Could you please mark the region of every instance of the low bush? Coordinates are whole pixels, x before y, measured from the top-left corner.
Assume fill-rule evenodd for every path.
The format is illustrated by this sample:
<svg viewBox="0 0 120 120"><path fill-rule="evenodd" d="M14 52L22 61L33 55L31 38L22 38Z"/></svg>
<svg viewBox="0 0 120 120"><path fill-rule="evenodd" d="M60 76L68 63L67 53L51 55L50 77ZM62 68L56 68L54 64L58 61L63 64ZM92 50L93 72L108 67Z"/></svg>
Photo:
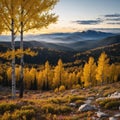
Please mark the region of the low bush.
<svg viewBox="0 0 120 120"><path fill-rule="evenodd" d="M34 117L35 119L35 111L33 110L17 110L13 113L12 118L12 120L33 120Z"/></svg>
<svg viewBox="0 0 120 120"><path fill-rule="evenodd" d="M71 107L67 106L60 106L59 108L58 106L58 111L60 114L63 113L70 113L72 111Z"/></svg>
<svg viewBox="0 0 120 120"><path fill-rule="evenodd" d="M75 104L78 106L76 107L78 107L83 104L84 104L84 101L82 100L76 100Z"/></svg>
<svg viewBox="0 0 120 120"><path fill-rule="evenodd" d="M46 104L42 105L41 109L43 113L55 113L56 111L56 109L57 105L48 103L49 104Z"/></svg>
<svg viewBox="0 0 120 120"><path fill-rule="evenodd" d="M71 108L71 107L63 105L58 106L60 105L50 104L46 104L42 106L41 109L43 113L47 113L56 114L66 113L70 113L72 111Z"/></svg>
<svg viewBox="0 0 120 120"><path fill-rule="evenodd" d="M50 102L57 104L67 103L68 101L69 100L65 97L57 97L59 98L54 98L50 99Z"/></svg>
<svg viewBox="0 0 120 120"><path fill-rule="evenodd" d="M120 105L120 101L111 101L107 103L106 103L104 107L107 109L109 109L118 110Z"/></svg>
<svg viewBox="0 0 120 120"><path fill-rule="evenodd" d="M2 115L0 120L13 120L11 115L8 111L3 114L5 115Z"/></svg>
<svg viewBox="0 0 120 120"><path fill-rule="evenodd" d="M69 102L76 102L78 100L85 100L85 98L80 96L70 96L69 98Z"/></svg>
<svg viewBox="0 0 120 120"><path fill-rule="evenodd" d="M120 105L120 100L116 98L117 99L113 98L115 99L108 98L108 99L99 100L98 103L100 106L106 109L118 109Z"/></svg>
<svg viewBox="0 0 120 120"><path fill-rule="evenodd" d="M4 113L1 119L0 120L31 120L35 119L35 111L33 110L17 110L12 113L8 112L8 111Z"/></svg>
<svg viewBox="0 0 120 120"><path fill-rule="evenodd" d="M55 93L59 92L59 89L57 88L56 87L54 91Z"/></svg>
<svg viewBox="0 0 120 120"><path fill-rule="evenodd" d="M24 110L33 110L31 109L35 110L35 107L31 105L27 105L29 106L22 106L21 109Z"/></svg>
<svg viewBox="0 0 120 120"><path fill-rule="evenodd" d="M3 114L7 111L13 112L15 109L18 109L18 106L14 103L1 103L0 106L0 114Z"/></svg>
<svg viewBox="0 0 120 120"><path fill-rule="evenodd" d="M64 92L66 89L64 85L61 85L59 88L60 93L61 92Z"/></svg>

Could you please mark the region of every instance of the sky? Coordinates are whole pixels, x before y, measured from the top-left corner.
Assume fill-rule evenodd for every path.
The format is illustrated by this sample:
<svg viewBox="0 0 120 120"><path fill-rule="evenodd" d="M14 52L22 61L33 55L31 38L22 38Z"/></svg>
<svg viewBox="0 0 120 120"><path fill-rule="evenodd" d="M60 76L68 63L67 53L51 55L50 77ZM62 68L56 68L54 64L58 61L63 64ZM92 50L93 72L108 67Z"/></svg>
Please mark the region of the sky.
<svg viewBox="0 0 120 120"><path fill-rule="evenodd" d="M50 25L49 26L47 29L45 28L38 32L43 33L63 32L71 32L82 31L91 29L92 30L96 30L114 32L120 32L120 0L60 0L57 4L53 10L53 13L57 13L55 14L59 16L57 23ZM37 33L37 31L33 31L35 32Z"/></svg>

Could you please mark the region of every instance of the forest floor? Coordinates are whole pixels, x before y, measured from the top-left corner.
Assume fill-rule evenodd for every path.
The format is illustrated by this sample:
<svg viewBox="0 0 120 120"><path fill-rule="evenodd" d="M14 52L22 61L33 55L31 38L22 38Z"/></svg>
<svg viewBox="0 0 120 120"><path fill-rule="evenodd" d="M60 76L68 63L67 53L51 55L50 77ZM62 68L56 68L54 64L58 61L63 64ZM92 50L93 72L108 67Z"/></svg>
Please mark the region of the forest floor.
<svg viewBox="0 0 120 120"><path fill-rule="evenodd" d="M25 91L24 96L22 99L18 98L18 93L17 91L17 96L15 100L11 100L11 89L3 87L0 87L0 120L9 120L9 117L11 118L10 120L18 120L16 119L23 120L120 120L120 96L119 96L115 98L111 97L111 95L120 95L120 82L116 82L116 83L105 85L89 88L66 90L62 92L58 92L56 93L53 91L33 91L27 90L29 91ZM95 108L92 110L87 110L87 107L85 111L80 109L80 106L86 104ZM105 116L99 116L98 113L101 112L105 114Z"/></svg>

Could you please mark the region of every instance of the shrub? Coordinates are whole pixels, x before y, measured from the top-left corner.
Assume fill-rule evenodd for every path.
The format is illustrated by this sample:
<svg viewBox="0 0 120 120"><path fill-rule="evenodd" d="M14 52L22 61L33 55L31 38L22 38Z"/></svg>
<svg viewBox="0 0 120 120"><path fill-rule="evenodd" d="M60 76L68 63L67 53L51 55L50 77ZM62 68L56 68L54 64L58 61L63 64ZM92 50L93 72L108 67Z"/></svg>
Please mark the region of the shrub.
<svg viewBox="0 0 120 120"><path fill-rule="evenodd" d="M67 106L60 106L58 109L59 113L70 113L72 111L71 107Z"/></svg>
<svg viewBox="0 0 120 120"><path fill-rule="evenodd" d="M98 103L100 106L106 109L118 109L118 108L120 105L120 100L116 98L113 99L109 98L107 99L99 100Z"/></svg>
<svg viewBox="0 0 120 120"><path fill-rule="evenodd" d="M10 113L9 112L5 112L1 119L2 120L12 120L12 117Z"/></svg>
<svg viewBox="0 0 120 120"><path fill-rule="evenodd" d="M77 89L81 88L81 87L78 83L75 87L75 89Z"/></svg>
<svg viewBox="0 0 120 120"><path fill-rule="evenodd" d="M24 110L31 110L31 109L35 110L35 107L31 105L27 105L29 106L22 106L21 109Z"/></svg>
<svg viewBox="0 0 120 120"><path fill-rule="evenodd" d="M63 98L59 97L60 98L53 98L49 101L56 104L58 104L67 103L68 101L69 100L64 97Z"/></svg>
<svg viewBox="0 0 120 120"><path fill-rule="evenodd" d="M59 88L60 93L61 92L65 91L65 86L63 85L62 84Z"/></svg>
<svg viewBox="0 0 120 120"><path fill-rule="evenodd" d="M4 114L4 112L9 111L11 112L18 108L18 106L16 104L12 103L1 103L0 106L0 114Z"/></svg>
<svg viewBox="0 0 120 120"><path fill-rule="evenodd" d="M85 98L80 96L70 96L69 100L70 98L69 102L74 102L78 100L85 100Z"/></svg>
<svg viewBox="0 0 120 120"><path fill-rule="evenodd" d="M12 116L12 120L33 120L31 119L35 118L35 111L33 110L16 110L13 114Z"/></svg>
<svg viewBox="0 0 120 120"><path fill-rule="evenodd" d="M106 103L104 107L107 109L111 109L118 110L120 105L120 101L111 101L107 103Z"/></svg>
<svg viewBox="0 0 120 120"><path fill-rule="evenodd" d="M83 100L76 100L76 102L75 102L77 106L79 106L85 103L84 102Z"/></svg>
<svg viewBox="0 0 120 120"><path fill-rule="evenodd" d="M55 93L59 92L59 89L57 88L56 87L54 91Z"/></svg>
<svg viewBox="0 0 120 120"><path fill-rule="evenodd" d="M55 113L56 110L55 110L57 106L53 104L47 103L49 104L44 104L41 108L41 110L45 113Z"/></svg>

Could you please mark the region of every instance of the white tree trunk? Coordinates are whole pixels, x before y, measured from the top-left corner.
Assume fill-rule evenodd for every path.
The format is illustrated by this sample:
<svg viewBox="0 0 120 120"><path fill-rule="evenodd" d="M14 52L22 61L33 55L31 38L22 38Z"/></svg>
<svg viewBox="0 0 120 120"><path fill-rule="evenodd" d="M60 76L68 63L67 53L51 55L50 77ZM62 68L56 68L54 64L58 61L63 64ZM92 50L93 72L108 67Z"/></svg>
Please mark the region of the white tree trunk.
<svg viewBox="0 0 120 120"><path fill-rule="evenodd" d="M12 18L11 25L11 29L12 27L11 32L11 37L12 41L11 39L12 53L12 98L15 99L16 95L16 84L15 71L15 52L14 54L15 50L15 43L14 39L15 41L14 30L14 21Z"/></svg>

